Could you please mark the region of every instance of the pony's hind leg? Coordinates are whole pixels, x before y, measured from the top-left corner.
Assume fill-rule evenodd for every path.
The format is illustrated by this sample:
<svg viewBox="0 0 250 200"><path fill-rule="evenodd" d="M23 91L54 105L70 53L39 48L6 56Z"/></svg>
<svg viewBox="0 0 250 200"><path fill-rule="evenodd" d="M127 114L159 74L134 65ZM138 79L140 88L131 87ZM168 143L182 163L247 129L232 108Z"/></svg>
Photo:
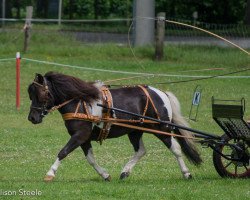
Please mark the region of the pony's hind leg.
<svg viewBox="0 0 250 200"><path fill-rule="evenodd" d="M111 177L104 168L100 167L96 162L94 156L91 143L89 142L82 144L81 147L84 153L86 158L89 163L97 172L105 181L110 181L111 179Z"/></svg>
<svg viewBox="0 0 250 200"><path fill-rule="evenodd" d="M189 170L186 165L182 157L182 153L181 148L179 144L176 140L175 138L171 137L171 145L170 149L171 151L175 156L182 172L184 178L189 179L193 178L192 177L192 176L189 171Z"/></svg>
<svg viewBox="0 0 250 200"><path fill-rule="evenodd" d="M135 153L134 155L124 167L121 173L120 178L120 179L124 179L128 177L131 172L133 168L136 164L145 154L146 153L142 139L142 136L143 132L141 131L134 131L129 134L128 133L129 139L130 141L133 146Z"/></svg>
<svg viewBox="0 0 250 200"><path fill-rule="evenodd" d="M174 155L176 158L182 173L184 178L188 179L192 178L192 176L189 171L189 170L186 165L183 159L182 154L181 148L179 144L176 140L176 139L171 136L172 137L161 135L157 135L157 136L170 150Z"/></svg>

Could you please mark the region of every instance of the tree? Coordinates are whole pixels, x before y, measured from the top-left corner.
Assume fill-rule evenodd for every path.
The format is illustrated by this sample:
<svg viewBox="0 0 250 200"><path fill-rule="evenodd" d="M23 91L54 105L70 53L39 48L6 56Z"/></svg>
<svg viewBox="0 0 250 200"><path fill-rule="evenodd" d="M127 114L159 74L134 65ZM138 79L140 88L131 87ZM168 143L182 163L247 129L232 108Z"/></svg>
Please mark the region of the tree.
<svg viewBox="0 0 250 200"><path fill-rule="evenodd" d="M74 0L69 0L69 19L73 19L73 14L75 9L74 6Z"/></svg>
<svg viewBox="0 0 250 200"><path fill-rule="evenodd" d="M250 25L250 0L248 0L247 3L245 15L245 21L244 19L245 24Z"/></svg>
<svg viewBox="0 0 250 200"><path fill-rule="evenodd" d="M110 5L109 1L103 0L94 0L94 18L97 19L101 17L107 17L109 13L109 9Z"/></svg>
<svg viewBox="0 0 250 200"><path fill-rule="evenodd" d="M49 0L37 0L36 9L36 13L38 17L47 18L48 16L48 10L49 4Z"/></svg>
<svg viewBox="0 0 250 200"><path fill-rule="evenodd" d="M12 16L13 18L11 9L13 4L11 1L5 1L5 17L8 18L12 18Z"/></svg>
<svg viewBox="0 0 250 200"><path fill-rule="evenodd" d="M13 7L15 7L17 11L16 14L17 15L13 17L17 18L20 18L21 17L20 14L21 4L21 0L16 0L14 3Z"/></svg>

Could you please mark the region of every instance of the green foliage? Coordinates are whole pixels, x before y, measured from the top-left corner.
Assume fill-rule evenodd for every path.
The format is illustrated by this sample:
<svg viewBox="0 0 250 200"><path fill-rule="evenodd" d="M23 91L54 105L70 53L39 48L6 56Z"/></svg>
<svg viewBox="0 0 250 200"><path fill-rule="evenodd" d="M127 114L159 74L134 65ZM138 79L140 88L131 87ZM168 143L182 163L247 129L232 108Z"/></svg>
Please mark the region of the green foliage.
<svg viewBox="0 0 250 200"><path fill-rule="evenodd" d="M198 21L206 22L211 23L232 24L242 22L244 18L245 14L246 4L246 0L229 0L231 1L223 0L219 1L213 0L203 0L205 1L190 0L186 0L184 4L182 0L171 0L167 1L163 0L158 0L160 1L156 1L156 12L166 12L166 16L169 18L178 18L182 19L193 20L193 12L198 11Z"/></svg>
<svg viewBox="0 0 250 200"><path fill-rule="evenodd" d="M229 0L231 1L223 0L220 1L216 0L206 0L202 1L194 0L186 0L184 4L182 0L156 0L155 5L156 13L161 12L166 12L166 16L169 18L176 18L188 20L193 20L193 12L198 11L198 21L213 23L231 24L238 23L243 23L246 12L246 0ZM65 0L63 3L63 18L75 19L98 18L131 18L133 8L133 0ZM56 17L58 12L57 5L58 4L56 0L52 1L44 0L10 0L6 2L6 17L16 17L18 18L26 16L20 15L20 10L25 10L25 6L32 5L35 7L34 12L34 17L40 17L44 18L51 17ZM52 9L52 3L54 6Z"/></svg>

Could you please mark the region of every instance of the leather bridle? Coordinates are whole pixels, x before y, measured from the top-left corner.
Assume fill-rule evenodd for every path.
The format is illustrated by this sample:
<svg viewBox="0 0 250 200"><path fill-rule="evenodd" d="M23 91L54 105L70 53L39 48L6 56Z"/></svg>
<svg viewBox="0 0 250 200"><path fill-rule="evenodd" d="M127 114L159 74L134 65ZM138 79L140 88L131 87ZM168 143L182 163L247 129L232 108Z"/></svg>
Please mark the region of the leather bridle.
<svg viewBox="0 0 250 200"><path fill-rule="evenodd" d="M34 106L31 106L30 109L33 109L41 111L41 116L43 116L43 117L47 115L49 112L49 110L47 108L49 100L49 96L50 92L48 87L46 79L44 77L44 83L43 85L35 81L33 81L34 84L40 87L42 87L45 92L45 100L42 106L38 107Z"/></svg>
<svg viewBox="0 0 250 200"><path fill-rule="evenodd" d="M45 92L45 99L44 103L41 107L31 106L30 109L38 110L41 111L41 116L45 116L49 113L58 109L64 106L74 100L75 99L71 99L66 101L61 104L51 107L53 108L47 109L47 108L49 100L49 94L52 98L53 96L50 92L48 87L46 79L44 77L44 83L43 85L35 81L33 81L34 84L38 86L43 88Z"/></svg>

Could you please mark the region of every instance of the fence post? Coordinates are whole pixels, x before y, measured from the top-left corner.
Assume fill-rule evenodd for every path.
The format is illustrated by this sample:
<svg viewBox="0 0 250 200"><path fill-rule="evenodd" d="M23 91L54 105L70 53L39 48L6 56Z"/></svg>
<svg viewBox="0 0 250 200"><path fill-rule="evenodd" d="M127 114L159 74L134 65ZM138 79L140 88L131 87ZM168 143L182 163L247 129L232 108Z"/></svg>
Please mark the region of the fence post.
<svg viewBox="0 0 250 200"><path fill-rule="evenodd" d="M20 65L21 59L20 52L17 52L16 55L16 109L19 110L20 108Z"/></svg>
<svg viewBox="0 0 250 200"><path fill-rule="evenodd" d="M24 52L26 52L28 48L30 36L31 22L33 11L33 6L27 6L26 9L26 20L24 28Z"/></svg>
<svg viewBox="0 0 250 200"><path fill-rule="evenodd" d="M159 61L163 59L164 53L164 45L165 29L165 16L166 16L165 12L161 12L157 14L156 34L156 39L155 56L155 60Z"/></svg>
<svg viewBox="0 0 250 200"><path fill-rule="evenodd" d="M58 11L58 24L60 27L61 23L62 11L62 0L59 0Z"/></svg>
<svg viewBox="0 0 250 200"><path fill-rule="evenodd" d="M155 0L134 0L133 7L134 28L133 35L133 45L136 46L140 46L151 45L153 46L155 38L155 23L154 19L155 15Z"/></svg>

